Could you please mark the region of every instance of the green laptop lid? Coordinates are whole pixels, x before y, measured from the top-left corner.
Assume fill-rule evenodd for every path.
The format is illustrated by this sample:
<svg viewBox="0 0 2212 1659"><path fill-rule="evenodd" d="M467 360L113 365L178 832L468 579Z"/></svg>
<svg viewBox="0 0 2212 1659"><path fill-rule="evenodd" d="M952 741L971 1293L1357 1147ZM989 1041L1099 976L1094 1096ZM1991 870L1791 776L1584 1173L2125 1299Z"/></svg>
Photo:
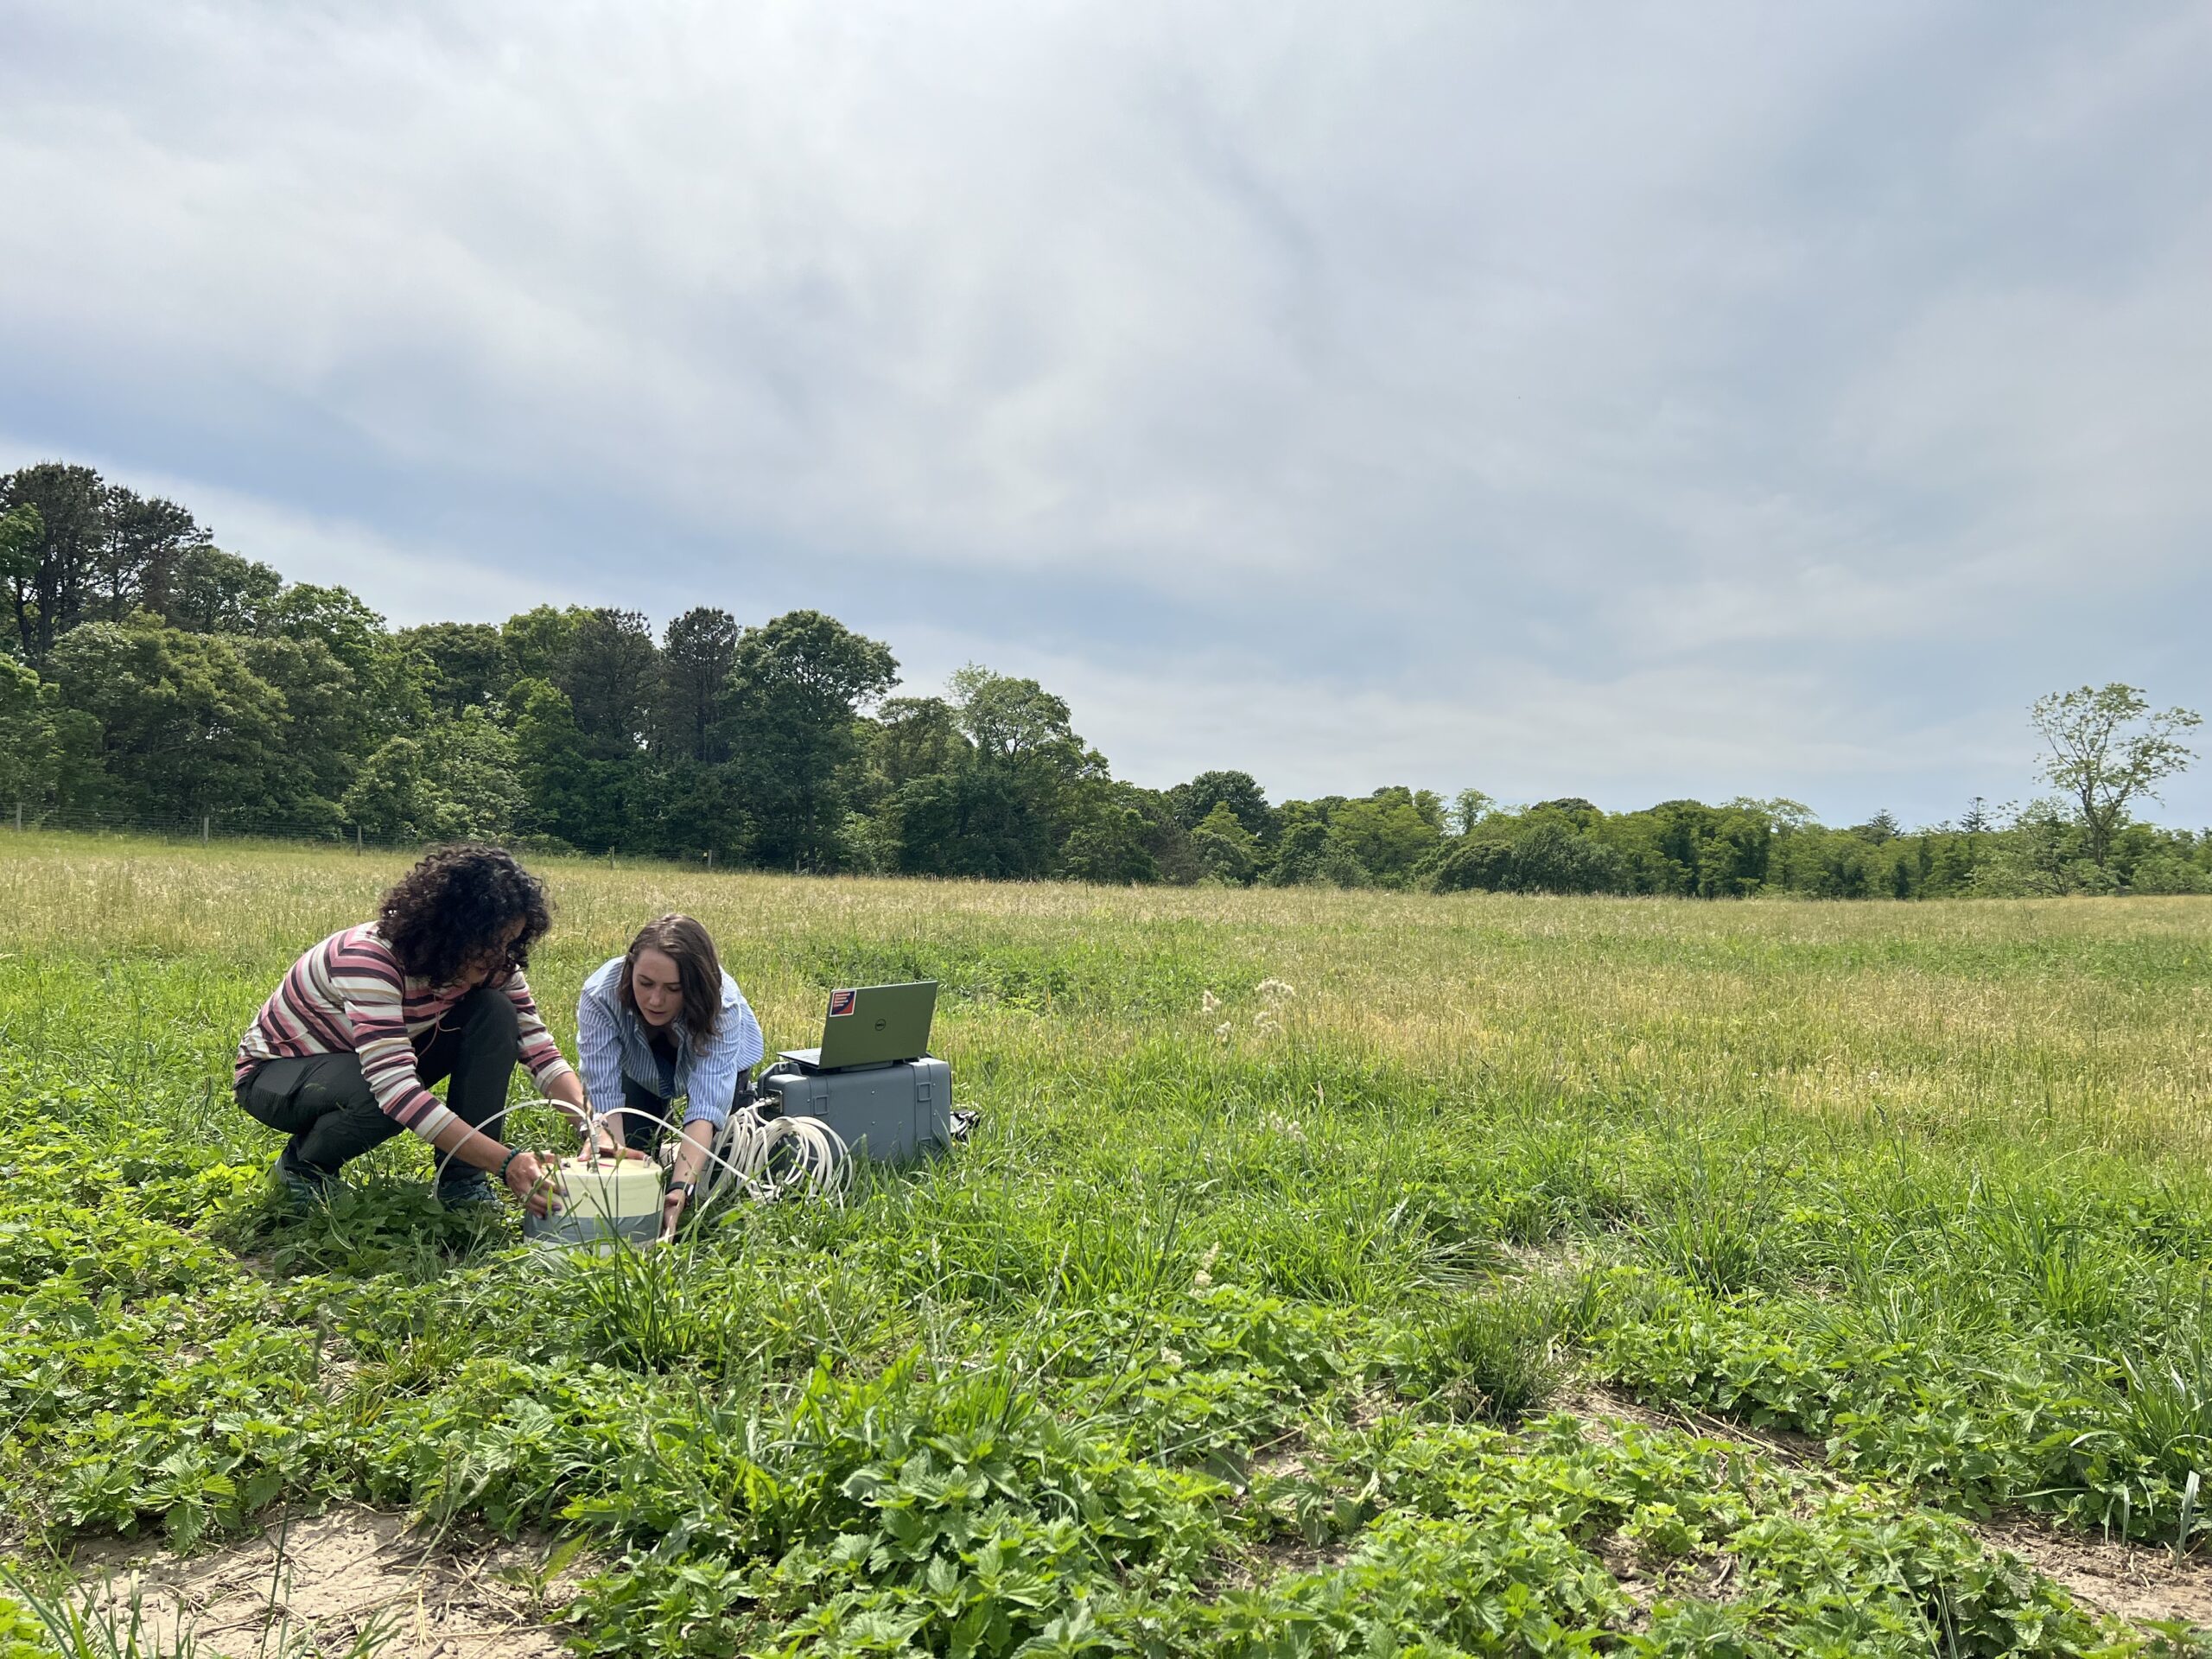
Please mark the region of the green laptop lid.
<svg viewBox="0 0 2212 1659"><path fill-rule="evenodd" d="M833 990L830 996L818 1058L812 1062L824 1071L915 1059L927 1052L938 983L925 982Z"/></svg>

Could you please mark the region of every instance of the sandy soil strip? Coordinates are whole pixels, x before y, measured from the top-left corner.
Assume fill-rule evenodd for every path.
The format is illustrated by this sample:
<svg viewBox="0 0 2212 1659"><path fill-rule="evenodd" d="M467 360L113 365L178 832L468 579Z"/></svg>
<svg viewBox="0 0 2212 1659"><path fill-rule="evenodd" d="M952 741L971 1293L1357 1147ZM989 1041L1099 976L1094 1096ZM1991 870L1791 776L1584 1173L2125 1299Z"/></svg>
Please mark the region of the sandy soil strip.
<svg viewBox="0 0 2212 1659"><path fill-rule="evenodd" d="M569 1592L575 1567L538 1596L533 1589L555 1541L526 1537L512 1544L475 1531L410 1532L404 1516L345 1505L319 1516L274 1520L262 1535L181 1560L147 1541L113 1541L81 1546L72 1560L77 1576L94 1592L127 1597L135 1581L147 1622L164 1636L188 1620L202 1655L242 1659L276 1651L283 1637L326 1654L345 1654L363 1630L382 1628L379 1659L549 1659L565 1652L548 1623Z"/></svg>

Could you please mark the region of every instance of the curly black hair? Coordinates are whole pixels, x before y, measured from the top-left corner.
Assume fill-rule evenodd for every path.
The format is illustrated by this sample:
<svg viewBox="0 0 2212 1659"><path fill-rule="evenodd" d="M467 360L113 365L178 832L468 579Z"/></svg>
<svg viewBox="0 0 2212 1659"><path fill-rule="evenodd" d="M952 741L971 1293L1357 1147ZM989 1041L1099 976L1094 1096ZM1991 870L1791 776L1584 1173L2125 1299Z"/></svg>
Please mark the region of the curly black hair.
<svg viewBox="0 0 2212 1659"><path fill-rule="evenodd" d="M504 973L526 967L530 946L550 929L550 906L545 887L501 847L471 843L441 847L431 851L385 894L378 911L378 931L407 975L442 986L457 982L473 961L505 947ZM510 944L503 937L519 920L522 929Z"/></svg>

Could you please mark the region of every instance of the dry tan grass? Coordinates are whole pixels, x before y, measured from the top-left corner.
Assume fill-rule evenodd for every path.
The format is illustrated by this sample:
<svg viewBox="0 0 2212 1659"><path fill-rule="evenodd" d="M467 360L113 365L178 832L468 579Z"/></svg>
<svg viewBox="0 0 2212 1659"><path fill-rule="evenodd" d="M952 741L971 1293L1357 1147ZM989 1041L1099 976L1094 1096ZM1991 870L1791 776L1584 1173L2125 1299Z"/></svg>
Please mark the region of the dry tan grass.
<svg viewBox="0 0 2212 1659"><path fill-rule="evenodd" d="M1150 1040L1316 1046L1341 1062L1406 1065L1490 1089L1644 1103L1662 1114L1727 1103L1940 1133L2015 1123L2063 1144L2201 1158L2212 1084L2212 901L2191 899L1827 905L1175 889L798 878L541 860L559 905L556 931L532 972L558 1027L584 972L622 947L639 922L672 908L691 911L712 929L777 1043L802 1040L817 1016L826 951L866 954L900 945L976 958L1182 960L1224 1005L1208 1014L1194 978L1186 1006L1134 1008L1088 995L949 998L938 1036L952 1052L985 1035L997 1053L1100 1057ZM222 958L271 979L303 944L365 915L404 859L284 849L184 848L32 836L0 849L0 950L19 962L148 957ZM1295 988L1288 1000L1254 995L1269 976ZM1280 1001L1279 1022L1257 1020L1262 1004Z"/></svg>

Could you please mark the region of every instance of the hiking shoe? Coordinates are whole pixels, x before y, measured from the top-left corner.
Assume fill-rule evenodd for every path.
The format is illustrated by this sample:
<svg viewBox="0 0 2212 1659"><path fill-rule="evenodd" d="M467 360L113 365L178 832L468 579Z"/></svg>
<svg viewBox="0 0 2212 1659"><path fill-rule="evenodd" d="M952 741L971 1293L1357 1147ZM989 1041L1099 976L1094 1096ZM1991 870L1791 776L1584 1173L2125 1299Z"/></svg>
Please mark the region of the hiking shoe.
<svg viewBox="0 0 2212 1659"><path fill-rule="evenodd" d="M488 1175L481 1170L469 1169L465 1173L440 1179L435 1184L435 1194L441 1204L449 1209L472 1205L494 1205L498 1203L497 1193Z"/></svg>
<svg viewBox="0 0 2212 1659"><path fill-rule="evenodd" d="M308 1208L327 1202L338 1187L337 1179L327 1173L296 1161L289 1147L281 1154L272 1172L272 1185L297 1207Z"/></svg>

